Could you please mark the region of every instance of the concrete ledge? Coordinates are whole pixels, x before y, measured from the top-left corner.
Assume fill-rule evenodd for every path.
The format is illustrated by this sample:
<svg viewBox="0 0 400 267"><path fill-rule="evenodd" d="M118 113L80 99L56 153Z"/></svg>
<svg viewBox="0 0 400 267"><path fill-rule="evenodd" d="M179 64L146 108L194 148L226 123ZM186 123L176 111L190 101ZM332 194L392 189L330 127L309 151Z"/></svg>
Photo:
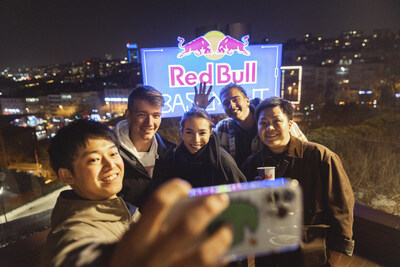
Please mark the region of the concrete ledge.
<svg viewBox="0 0 400 267"><path fill-rule="evenodd" d="M43 249L46 241L49 230L45 230L37 233L24 239L0 249L0 258L1 266L25 267L28 266L33 267L37 267L42 266Z"/></svg>

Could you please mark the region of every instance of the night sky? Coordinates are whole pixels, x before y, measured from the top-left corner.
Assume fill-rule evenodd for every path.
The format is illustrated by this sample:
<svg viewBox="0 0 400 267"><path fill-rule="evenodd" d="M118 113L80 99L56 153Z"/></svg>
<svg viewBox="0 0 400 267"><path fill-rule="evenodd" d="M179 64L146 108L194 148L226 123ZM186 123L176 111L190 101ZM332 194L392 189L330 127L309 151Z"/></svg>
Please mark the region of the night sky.
<svg viewBox="0 0 400 267"><path fill-rule="evenodd" d="M84 60L93 57L104 57L107 52L115 58L120 58L126 55L125 46L127 42L136 43L142 48L149 47L176 46L178 34L190 42L194 37L195 28L217 24L223 25L238 22L250 23L252 28L251 40L259 42L262 38L267 37L274 43L283 42L290 38L300 39L307 32L324 37L334 37L346 30L360 30L367 34L372 34L373 29L389 28L396 33L400 31L400 0L263 0L216 0L146 1L124 0L0 0L0 71L6 67L35 66Z"/></svg>

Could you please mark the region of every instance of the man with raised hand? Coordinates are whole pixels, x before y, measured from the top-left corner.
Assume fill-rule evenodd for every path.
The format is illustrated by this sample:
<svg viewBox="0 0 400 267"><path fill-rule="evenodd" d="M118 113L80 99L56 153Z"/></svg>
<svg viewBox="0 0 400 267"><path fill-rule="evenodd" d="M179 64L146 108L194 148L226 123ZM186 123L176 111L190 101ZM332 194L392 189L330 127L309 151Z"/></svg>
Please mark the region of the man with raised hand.
<svg viewBox="0 0 400 267"><path fill-rule="evenodd" d="M114 129L121 144L121 155L124 161L125 167L125 173L123 185L123 189L120 195L127 201L140 208L152 192L165 180L167 157L173 150L176 145L160 137L157 132L161 122L162 108L164 101L161 93L153 87L144 85L136 88L132 90L128 98L128 106L125 112L126 119L118 123Z"/></svg>
<svg viewBox="0 0 400 267"><path fill-rule="evenodd" d="M221 89L220 93L220 97L225 113L229 117L217 123L215 130L220 142L221 147L225 149L235 160L239 168L247 158L261 148L261 143L257 135L257 125L254 113L256 104L258 104L259 99L250 100L247 96L246 92L243 87L235 83L230 83ZM214 97L209 99L212 87L211 85L207 91L205 83L199 85L199 91L195 86L195 95L194 104L199 106L205 109L214 99ZM299 128L297 124L294 121L290 130L292 135L304 141L308 141L306 137Z"/></svg>

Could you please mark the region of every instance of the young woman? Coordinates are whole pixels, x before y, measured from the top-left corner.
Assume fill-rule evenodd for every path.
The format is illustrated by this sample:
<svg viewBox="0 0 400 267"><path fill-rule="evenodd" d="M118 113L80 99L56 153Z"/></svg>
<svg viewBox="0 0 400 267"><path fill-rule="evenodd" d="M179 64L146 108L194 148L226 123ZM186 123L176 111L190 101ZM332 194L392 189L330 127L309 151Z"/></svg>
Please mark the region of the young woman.
<svg viewBox="0 0 400 267"><path fill-rule="evenodd" d="M189 182L194 187L199 187L231 183L246 182L246 178L237 166L233 158L223 149L219 145L218 140L212 130L213 124L209 115L204 109L197 107L193 107L184 114L180 122L180 131L182 142L173 153L169 171L169 177L179 177Z"/></svg>

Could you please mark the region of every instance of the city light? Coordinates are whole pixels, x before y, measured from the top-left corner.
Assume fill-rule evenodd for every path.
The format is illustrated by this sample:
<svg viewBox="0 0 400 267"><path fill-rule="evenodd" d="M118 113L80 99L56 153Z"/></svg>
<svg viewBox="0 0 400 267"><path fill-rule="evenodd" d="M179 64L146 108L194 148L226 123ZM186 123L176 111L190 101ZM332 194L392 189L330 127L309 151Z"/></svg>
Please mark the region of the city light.
<svg viewBox="0 0 400 267"><path fill-rule="evenodd" d="M128 98L122 98L118 97L114 98L107 97L103 99L105 100L103 101L108 102L128 102Z"/></svg>
<svg viewBox="0 0 400 267"><path fill-rule="evenodd" d="M19 114L21 112L20 109L11 109L5 108L4 110L6 114Z"/></svg>

